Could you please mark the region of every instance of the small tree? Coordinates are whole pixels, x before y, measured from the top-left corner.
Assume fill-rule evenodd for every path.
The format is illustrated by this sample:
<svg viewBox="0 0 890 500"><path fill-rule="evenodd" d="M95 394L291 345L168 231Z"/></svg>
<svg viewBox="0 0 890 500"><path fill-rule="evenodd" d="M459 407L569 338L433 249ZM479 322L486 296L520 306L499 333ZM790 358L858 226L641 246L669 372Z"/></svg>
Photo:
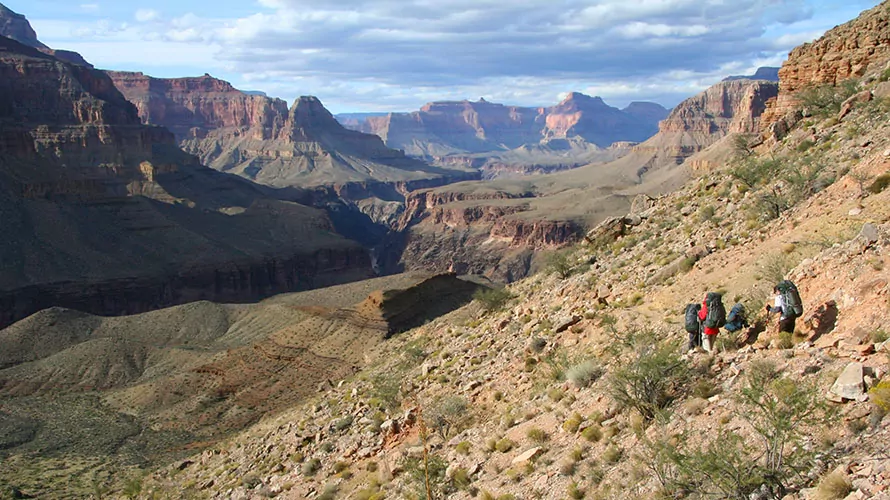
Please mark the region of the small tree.
<svg viewBox="0 0 890 500"><path fill-rule="evenodd" d="M548 273L556 274L562 279L566 279L574 273L575 268L571 260L571 250L559 250L548 255L546 268Z"/></svg>
<svg viewBox="0 0 890 500"><path fill-rule="evenodd" d="M509 300L513 299L515 296L505 288L480 288L474 293L473 298L480 303L485 312L491 312L497 311L503 308Z"/></svg>
<svg viewBox="0 0 890 500"><path fill-rule="evenodd" d="M813 454L799 445L804 435L802 429L825 422L830 417L830 413L813 385L793 381L781 376L773 362L759 361L751 363L746 385L741 392L740 399L747 409L745 416L760 438L765 482L778 499L784 496L789 480L804 470L811 461Z"/></svg>
<svg viewBox="0 0 890 500"><path fill-rule="evenodd" d="M688 377L688 368L685 361L678 356L679 349L674 345L659 346L654 345L640 346L636 358L615 371L610 378L609 391L612 397L622 406L636 409L647 422L653 420L658 412L666 407L676 398Z"/></svg>

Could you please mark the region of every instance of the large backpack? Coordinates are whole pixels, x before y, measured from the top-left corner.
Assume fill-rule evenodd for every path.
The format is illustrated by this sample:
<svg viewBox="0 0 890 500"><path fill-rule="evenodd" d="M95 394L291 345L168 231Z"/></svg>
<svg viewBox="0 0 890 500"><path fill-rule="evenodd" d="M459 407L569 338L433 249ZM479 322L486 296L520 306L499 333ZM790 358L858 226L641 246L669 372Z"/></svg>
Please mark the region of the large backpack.
<svg viewBox="0 0 890 500"><path fill-rule="evenodd" d="M700 304L695 303L693 304L687 304L685 311L685 330L689 333L698 333L700 328L698 314L701 308Z"/></svg>
<svg viewBox="0 0 890 500"><path fill-rule="evenodd" d="M782 312L786 317L792 317L796 318L801 316L803 312L803 307L799 292L795 284L789 280L783 280L776 286L783 299L784 309Z"/></svg>
<svg viewBox="0 0 890 500"><path fill-rule="evenodd" d="M733 332L748 326L746 315L746 311L743 304L737 302L730 310L727 316L725 325L723 326L729 331Z"/></svg>
<svg viewBox="0 0 890 500"><path fill-rule="evenodd" d="M712 328L719 328L725 325L726 321L726 311L722 301L722 294L714 292L709 292L706 296L707 315L703 323L705 327Z"/></svg>

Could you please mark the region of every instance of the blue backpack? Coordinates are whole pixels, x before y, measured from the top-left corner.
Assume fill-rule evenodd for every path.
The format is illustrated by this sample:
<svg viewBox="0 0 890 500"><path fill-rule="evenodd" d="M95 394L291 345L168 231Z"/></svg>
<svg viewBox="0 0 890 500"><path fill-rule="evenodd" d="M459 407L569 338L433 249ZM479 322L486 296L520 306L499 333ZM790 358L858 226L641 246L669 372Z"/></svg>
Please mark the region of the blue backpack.
<svg viewBox="0 0 890 500"><path fill-rule="evenodd" d="M734 332L746 327L749 326L746 316L746 312L743 304L737 302L731 309L727 317L727 321L724 326L727 331Z"/></svg>

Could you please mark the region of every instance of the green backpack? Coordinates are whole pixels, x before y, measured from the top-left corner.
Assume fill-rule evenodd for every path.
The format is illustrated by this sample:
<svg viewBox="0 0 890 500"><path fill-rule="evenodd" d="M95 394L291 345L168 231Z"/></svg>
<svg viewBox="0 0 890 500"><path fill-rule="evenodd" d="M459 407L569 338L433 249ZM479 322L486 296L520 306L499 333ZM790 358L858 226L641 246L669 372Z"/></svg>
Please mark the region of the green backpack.
<svg viewBox="0 0 890 500"><path fill-rule="evenodd" d="M803 307L799 292L795 284L789 280L782 280L777 286L777 288L782 297L785 308L782 312L786 317L792 317L796 318L801 316L803 312Z"/></svg>

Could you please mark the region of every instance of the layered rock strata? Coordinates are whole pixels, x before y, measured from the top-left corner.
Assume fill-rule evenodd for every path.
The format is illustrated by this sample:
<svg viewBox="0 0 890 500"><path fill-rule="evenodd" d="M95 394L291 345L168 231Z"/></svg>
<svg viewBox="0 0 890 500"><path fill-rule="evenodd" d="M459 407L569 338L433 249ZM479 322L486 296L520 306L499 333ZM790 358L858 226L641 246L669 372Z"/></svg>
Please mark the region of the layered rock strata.
<svg viewBox="0 0 890 500"><path fill-rule="evenodd" d="M106 74L83 66L69 64L7 38L0 38L0 207L6 236L0 244L0 326L52 305L77 307L96 314L132 313L197 299L250 301L277 292L300 289L371 275L369 257L359 246L338 236L325 212L271 198L252 183L202 167L195 158L182 152L167 129L141 124L135 108L117 90Z"/></svg>
<svg viewBox="0 0 890 500"><path fill-rule="evenodd" d="M609 106L600 98L572 92L556 106L535 108L502 105L484 100L433 102L412 113L396 113L347 122L359 130L381 136L388 146L403 150L408 154L440 162L448 155L512 150L528 144L535 144L555 139L580 138L603 149L618 141L643 141L656 132L658 121L666 116L667 110L655 103L633 103L623 110Z"/></svg>
<svg viewBox="0 0 890 500"><path fill-rule="evenodd" d="M771 103L763 118L765 127L769 127L793 113L798 105L795 95L804 88L822 85L836 86L848 79L861 77L872 71L882 70L890 57L890 16L886 4L883 3L863 13L855 19L834 28L814 42L801 45L792 50L779 71L780 90L776 100Z"/></svg>

